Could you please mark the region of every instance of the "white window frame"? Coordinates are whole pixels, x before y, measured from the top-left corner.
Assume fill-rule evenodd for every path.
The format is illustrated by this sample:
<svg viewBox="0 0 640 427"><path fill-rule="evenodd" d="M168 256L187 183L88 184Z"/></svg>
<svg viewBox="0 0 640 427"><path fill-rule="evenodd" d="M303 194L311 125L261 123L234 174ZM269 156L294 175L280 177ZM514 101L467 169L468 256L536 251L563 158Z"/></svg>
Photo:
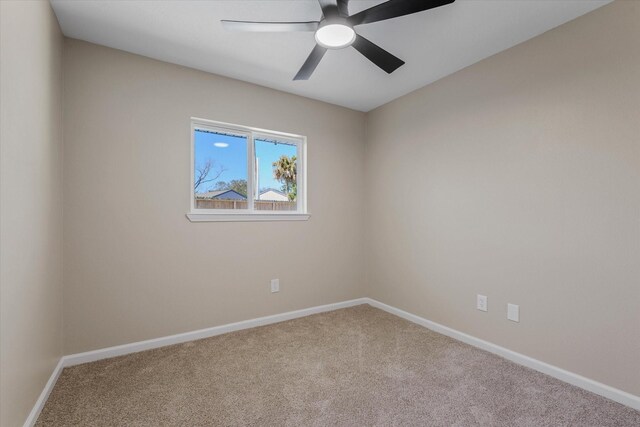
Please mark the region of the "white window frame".
<svg viewBox="0 0 640 427"><path fill-rule="evenodd" d="M186 217L193 222L224 221L292 221L308 220L311 215L307 212L306 159L306 136L274 131L192 117L191 121L190 152L190 210ZM194 136L197 129L201 129L216 132L236 134L247 138L247 199L248 205L247 209L195 209L194 171L195 167L195 140ZM255 139L273 139L296 146L297 178L297 211L262 211L254 210L254 188L257 179L255 159Z"/></svg>

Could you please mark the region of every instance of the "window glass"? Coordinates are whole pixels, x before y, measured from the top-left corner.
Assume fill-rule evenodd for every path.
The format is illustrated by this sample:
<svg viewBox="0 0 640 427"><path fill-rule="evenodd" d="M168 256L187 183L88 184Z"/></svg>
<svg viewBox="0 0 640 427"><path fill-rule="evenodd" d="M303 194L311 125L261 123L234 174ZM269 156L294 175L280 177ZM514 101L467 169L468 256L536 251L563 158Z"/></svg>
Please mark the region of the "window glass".
<svg viewBox="0 0 640 427"><path fill-rule="evenodd" d="M255 138L255 156L256 178L254 201L254 209L262 211L296 211L298 200L297 193L298 186L297 171L297 148L294 144L268 139Z"/></svg>
<svg viewBox="0 0 640 427"><path fill-rule="evenodd" d="M285 219L308 220L306 209L306 140L304 136L260 129L203 119L191 118L193 168L191 191L191 212L186 216L193 221L252 221L249 216L256 215L254 220L281 220Z"/></svg>
<svg viewBox="0 0 640 427"><path fill-rule="evenodd" d="M194 209L248 209L247 184L248 176L247 155L248 137L244 135L222 132L205 129L194 129Z"/></svg>

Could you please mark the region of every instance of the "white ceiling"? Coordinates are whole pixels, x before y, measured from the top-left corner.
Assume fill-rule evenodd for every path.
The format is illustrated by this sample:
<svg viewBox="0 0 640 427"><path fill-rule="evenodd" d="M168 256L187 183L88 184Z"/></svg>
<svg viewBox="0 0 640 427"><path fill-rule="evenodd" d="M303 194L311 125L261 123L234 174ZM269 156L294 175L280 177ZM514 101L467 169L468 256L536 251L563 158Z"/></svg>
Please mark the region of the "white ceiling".
<svg viewBox="0 0 640 427"><path fill-rule="evenodd" d="M309 81L296 81L292 79L314 46L314 33L234 33L223 30L219 20L300 21L319 20L321 13L317 0L120 1L88 0L50 0L66 36L246 81L362 111L370 110L494 54L531 38L608 3L611 0L458 0L450 5L412 15L356 27L359 33L404 60L406 64L389 76L352 48L328 51ZM349 4L350 14L382 2L369 0L351 0Z"/></svg>

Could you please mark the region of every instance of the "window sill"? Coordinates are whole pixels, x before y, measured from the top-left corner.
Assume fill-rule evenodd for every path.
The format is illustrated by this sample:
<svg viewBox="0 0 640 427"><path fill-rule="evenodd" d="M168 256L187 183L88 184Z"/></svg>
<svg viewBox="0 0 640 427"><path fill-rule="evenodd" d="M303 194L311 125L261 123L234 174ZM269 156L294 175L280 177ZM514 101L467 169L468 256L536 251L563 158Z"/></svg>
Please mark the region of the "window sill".
<svg viewBox="0 0 640 427"><path fill-rule="evenodd" d="M192 222L240 222L263 221L305 221L310 218L310 214L291 213L265 214L230 213L229 214L221 213L189 213L185 216Z"/></svg>

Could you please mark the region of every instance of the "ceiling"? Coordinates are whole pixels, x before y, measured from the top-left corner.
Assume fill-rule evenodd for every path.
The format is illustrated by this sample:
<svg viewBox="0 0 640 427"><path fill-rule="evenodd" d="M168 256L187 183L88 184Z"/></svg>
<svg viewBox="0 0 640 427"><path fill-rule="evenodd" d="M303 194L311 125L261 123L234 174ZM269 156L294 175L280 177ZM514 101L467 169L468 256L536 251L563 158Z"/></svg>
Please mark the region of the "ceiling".
<svg viewBox="0 0 640 427"><path fill-rule="evenodd" d="M363 111L370 110L485 58L522 42L606 4L611 0L458 0L450 5L412 15L356 27L359 33L407 62L390 76L378 68L352 48L328 51L309 81L292 80L314 46L314 33L239 33L224 31L219 20L298 21L318 20L322 14L317 0L147 1L50 0L63 32L66 36L245 81ZM382 2L367 0L351 0L348 11L352 14Z"/></svg>

